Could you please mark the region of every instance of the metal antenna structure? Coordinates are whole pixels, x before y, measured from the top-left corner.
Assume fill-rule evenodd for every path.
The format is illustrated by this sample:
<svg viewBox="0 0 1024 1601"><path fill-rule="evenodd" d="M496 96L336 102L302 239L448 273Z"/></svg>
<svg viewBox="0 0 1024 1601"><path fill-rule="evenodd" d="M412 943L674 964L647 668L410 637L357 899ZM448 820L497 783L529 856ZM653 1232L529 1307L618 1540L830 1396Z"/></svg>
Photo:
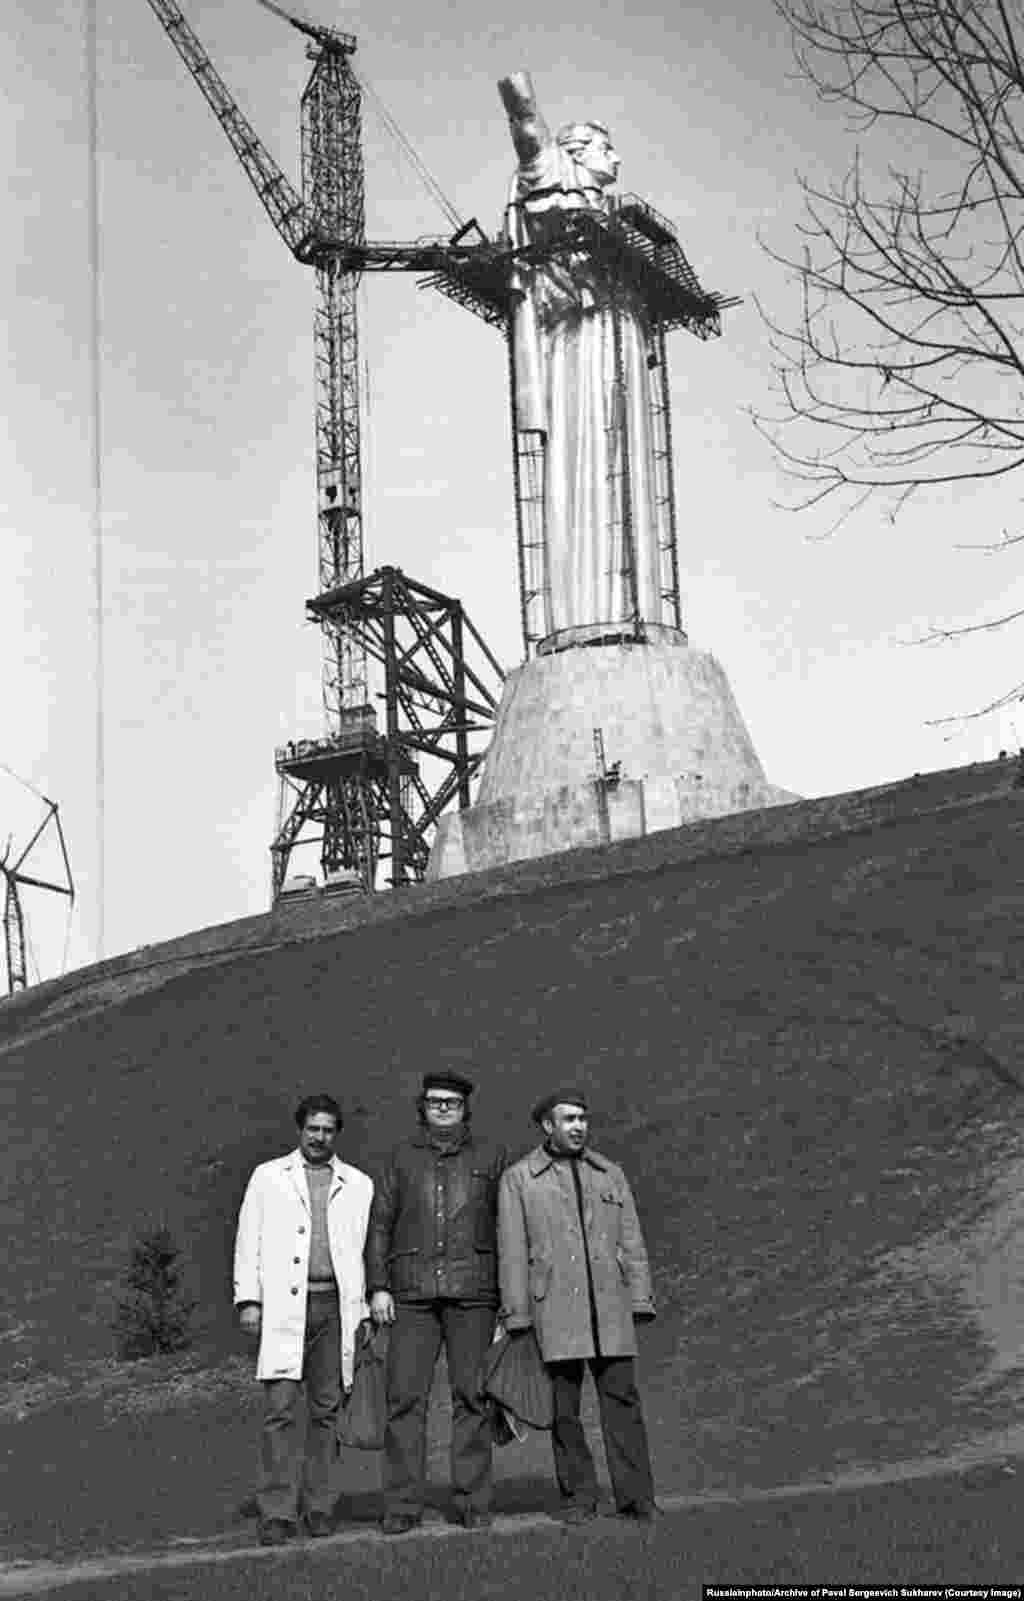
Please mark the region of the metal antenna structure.
<svg viewBox="0 0 1024 1601"><path fill-rule="evenodd" d="M360 83L352 66L356 38L297 17L272 0L258 1L304 35L312 68L301 102L302 197L297 194L230 94L175 0L147 0L216 116L271 220L295 258L316 275L315 352L319 596L307 602L307 615L322 628L325 737L279 748L274 759L280 782L278 829L271 849L273 899L284 887L291 852L310 825L318 831L323 872L357 871L367 892L376 887L378 862L390 856L393 886L425 874L424 831L436 823L441 796L469 805L468 781L483 759L455 744L455 787L449 772L434 795L414 771L413 751L443 759L447 750L442 737L420 745L408 698L399 694L401 654L395 627L379 632L380 619L429 615L428 591L404 578L396 588L379 568L364 591L357 290L363 272L408 272L501 331L508 341L519 588L524 652L531 656L544 632L545 581L544 478L546 440L521 425L512 352L517 263L549 261L586 252L643 303L660 376L653 417L661 533L662 593L680 626L680 615L666 333L681 327L704 339L721 333L720 311L739 302L702 288L670 224L636 196L624 196L607 216L572 211L543 243L515 246L506 233L490 239L474 219L463 223L402 135L401 142L457 229L448 237L382 242L365 240ZM466 683L465 662L451 681L426 657L417 668L421 690L445 707L448 727L486 728L497 705L480 691L462 700L452 685ZM503 674L474 630L460 627L448 637L475 649L478 685L499 686ZM384 665L388 732L381 738L368 692L367 655ZM625 475L617 490L626 525L631 501L624 445ZM439 596L446 619L457 603Z"/></svg>
<svg viewBox="0 0 1024 1601"><path fill-rule="evenodd" d="M22 890L30 889L54 893L68 897L69 906L74 902L75 893L68 853L56 803L41 796L47 812L25 845L12 860L13 841L9 836L0 861L0 872L4 880L4 908L3 917L8 995L27 988L28 983L27 939L25 914L22 902ZM53 828L59 844L64 873L64 882L53 882L23 870L30 856L40 844L47 830Z"/></svg>

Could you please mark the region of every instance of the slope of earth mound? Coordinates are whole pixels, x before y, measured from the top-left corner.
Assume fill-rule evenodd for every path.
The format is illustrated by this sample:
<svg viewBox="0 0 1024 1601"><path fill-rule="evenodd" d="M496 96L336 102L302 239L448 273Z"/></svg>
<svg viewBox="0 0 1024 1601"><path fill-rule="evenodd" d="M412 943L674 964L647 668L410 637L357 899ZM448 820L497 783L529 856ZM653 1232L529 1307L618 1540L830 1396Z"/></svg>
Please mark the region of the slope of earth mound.
<svg viewBox="0 0 1024 1601"><path fill-rule="evenodd" d="M252 1165L288 1147L293 1102L308 1089L336 1092L347 1111L340 1154L370 1170L409 1124L421 1072L445 1062L477 1080L475 1122L521 1151L534 1142L527 1109L540 1091L568 1078L591 1091L594 1144L627 1168L648 1236L661 1311L641 1358L656 1465L666 1491L765 1484L956 1448L1012 1421L1018 1401L1019 1271L1007 1254L1022 1161L1019 1145L1024 792L993 767L681 831L412 892L404 906L282 914L203 934L37 990L0 1013L7 1032L0 1059L5 1112L0 1212L9 1247L0 1260L0 1345L8 1359L0 1416L30 1478L55 1422L77 1406L96 1470L103 1428L127 1427L147 1469L156 1527L198 1496L196 1454L183 1443L203 1431L203 1506L217 1498L208 1477L249 1466L255 1413L229 1309L230 1254L237 1203ZM197 1345L175 1385L163 1370L147 1399L123 1400L127 1376L110 1372L110 1305L135 1233L149 1220L167 1221L183 1246L197 1309ZM152 1446L164 1424L175 1451ZM82 1457L78 1493L91 1482Z"/></svg>

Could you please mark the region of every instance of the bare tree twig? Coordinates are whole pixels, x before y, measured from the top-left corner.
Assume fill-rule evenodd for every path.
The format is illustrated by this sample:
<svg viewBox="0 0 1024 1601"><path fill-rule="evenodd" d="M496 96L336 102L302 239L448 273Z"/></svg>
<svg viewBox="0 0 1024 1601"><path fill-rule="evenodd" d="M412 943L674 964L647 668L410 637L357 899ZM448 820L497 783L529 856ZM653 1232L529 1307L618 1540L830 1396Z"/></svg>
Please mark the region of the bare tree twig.
<svg viewBox="0 0 1024 1601"><path fill-rule="evenodd" d="M757 303L768 334L779 406L775 415L751 410L754 426L769 440L795 490L789 509L835 508L826 538L871 500L881 501L891 521L921 490L966 482L982 487L1024 469L1024 8L1019 0L772 0L792 39L798 76L822 104L841 110L858 142L844 177L824 184L799 177L804 206L796 247L785 252L760 241L767 256L789 274L799 293L791 321ZM945 641L1004 628L1024 617L1019 609L980 623L931 629L918 643ZM1004 534L1001 539L957 547L1002 553L1024 541L1024 533ZM984 715L1016 697L1012 691L971 715Z"/></svg>
<svg viewBox="0 0 1024 1601"><path fill-rule="evenodd" d="M829 498L861 504L860 491L892 496L897 510L924 486L1003 477L1024 466L1024 239L1024 17L993 0L774 0L793 37L799 74L822 101L844 107L858 131L872 133L892 123L901 151L916 132L924 171L916 174L890 166L879 193L871 193L860 148L842 181L823 187L801 178L805 207L799 255L764 247L769 257L795 276L800 292L799 318L789 327L760 307L770 335L782 415L753 418L797 480L808 487L796 503L800 509Z"/></svg>

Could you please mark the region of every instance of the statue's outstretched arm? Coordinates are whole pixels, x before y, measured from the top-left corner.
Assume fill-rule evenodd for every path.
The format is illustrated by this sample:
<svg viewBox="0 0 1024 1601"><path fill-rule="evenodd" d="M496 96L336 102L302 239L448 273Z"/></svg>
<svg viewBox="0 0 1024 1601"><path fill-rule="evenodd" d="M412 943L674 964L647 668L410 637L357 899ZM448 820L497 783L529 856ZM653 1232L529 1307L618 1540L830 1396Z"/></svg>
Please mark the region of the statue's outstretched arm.
<svg viewBox="0 0 1024 1601"><path fill-rule="evenodd" d="M528 72L517 72L499 81L498 88L508 116L514 144L520 163L524 165L534 161L545 146L551 142L551 132L537 107L531 78Z"/></svg>

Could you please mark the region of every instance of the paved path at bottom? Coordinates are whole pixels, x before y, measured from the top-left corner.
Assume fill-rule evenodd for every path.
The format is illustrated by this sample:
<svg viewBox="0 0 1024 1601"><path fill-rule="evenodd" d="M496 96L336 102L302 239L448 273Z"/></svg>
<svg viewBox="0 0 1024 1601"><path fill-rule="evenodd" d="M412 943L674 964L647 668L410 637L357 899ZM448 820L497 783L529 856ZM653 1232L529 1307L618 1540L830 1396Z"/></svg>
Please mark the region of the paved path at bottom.
<svg viewBox="0 0 1024 1601"><path fill-rule="evenodd" d="M216 1537L181 1537L162 1549L135 1553L111 1553L61 1563L29 1560L0 1562L0 1598L44 1594L70 1584L92 1580L99 1581L152 1572L257 1559L279 1560L291 1549L303 1549L314 1544L318 1550L364 1542L433 1540L454 1537L473 1538L460 1526L428 1512L423 1523L402 1537L385 1537L372 1525L345 1528L314 1542L299 1538L285 1547L262 1547L244 1532L232 1532ZM956 1471L997 1474L1018 1471L1017 1464L1024 1459L1024 1425L1018 1425L947 1455L926 1457L873 1469L861 1469L778 1486L698 1494L658 1494L659 1507L668 1514L706 1507L754 1505L795 1496L819 1495L926 1478ZM553 1521L548 1513L497 1515L487 1534L501 1539L534 1528L551 1529Z"/></svg>

